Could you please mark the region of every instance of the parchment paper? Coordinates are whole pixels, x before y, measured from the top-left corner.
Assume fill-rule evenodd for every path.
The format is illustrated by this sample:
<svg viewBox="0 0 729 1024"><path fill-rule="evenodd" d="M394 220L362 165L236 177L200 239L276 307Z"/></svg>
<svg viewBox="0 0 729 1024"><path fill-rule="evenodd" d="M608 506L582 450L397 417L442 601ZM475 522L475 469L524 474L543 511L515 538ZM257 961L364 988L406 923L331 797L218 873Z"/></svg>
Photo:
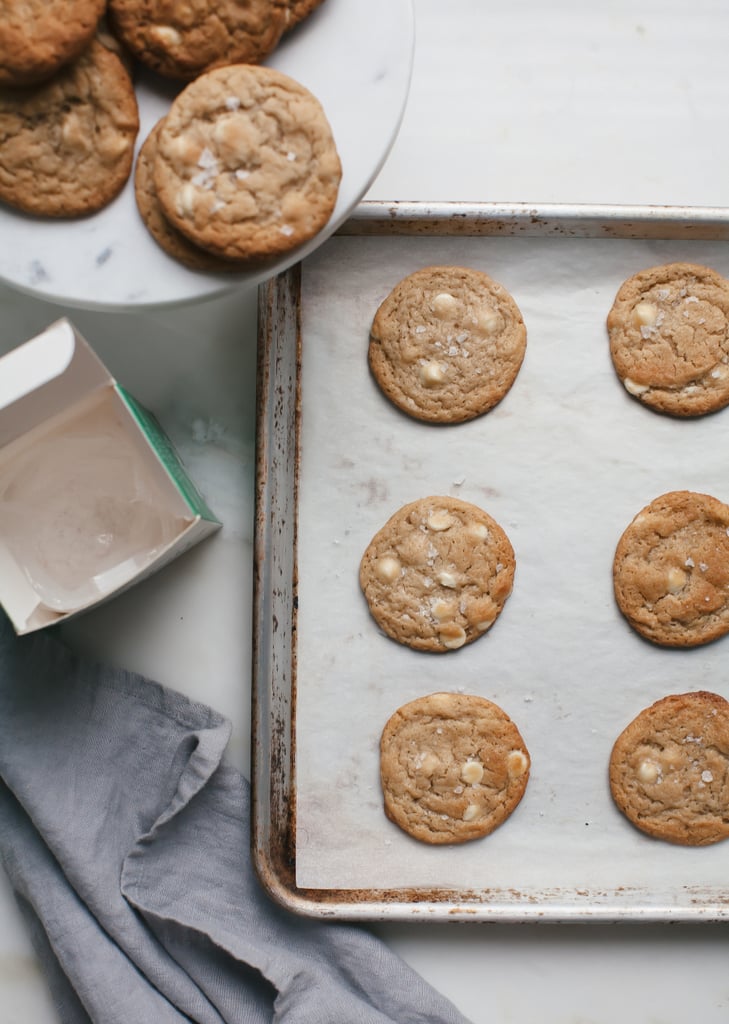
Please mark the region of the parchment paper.
<svg viewBox="0 0 729 1024"><path fill-rule="evenodd" d="M692 650L659 649L637 637L616 609L612 588L612 560L618 539L633 516L655 496L684 487L729 500L729 411L683 422L653 413L626 394L610 362L605 319L621 281L641 268L675 260L701 262L729 274L729 248L721 243L545 238L334 237L303 266L302 451L299 503L299 597L296 742L297 884L312 889L429 886L485 889L519 899L622 900L636 910L700 901L726 886L727 844L697 849L675 847L644 837L613 806L606 779L609 754L616 736L640 710L666 694L704 688L729 696L729 638ZM377 306L400 278L424 265L461 264L486 271L509 290L521 308L528 331L526 358L512 390L494 411L456 427L425 425L400 414L379 391L367 368L368 329ZM500 618L485 636L459 651L438 655L410 651L379 633L358 587L359 560L371 537L403 503L441 493L479 504L504 527L514 547L517 563L514 590ZM379 777L378 738L387 719L400 704L439 689L480 694L499 704L515 720L533 756L527 792L513 816L487 838L458 846L428 847L403 834L383 813Z"/></svg>

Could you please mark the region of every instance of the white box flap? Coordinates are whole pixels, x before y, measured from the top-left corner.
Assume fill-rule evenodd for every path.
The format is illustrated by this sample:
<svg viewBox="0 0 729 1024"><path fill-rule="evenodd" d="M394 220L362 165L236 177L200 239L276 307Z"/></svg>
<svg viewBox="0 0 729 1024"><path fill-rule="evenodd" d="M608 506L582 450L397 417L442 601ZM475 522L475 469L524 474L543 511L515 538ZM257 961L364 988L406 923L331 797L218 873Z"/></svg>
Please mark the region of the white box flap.
<svg viewBox="0 0 729 1024"><path fill-rule="evenodd" d="M0 358L0 447L26 433L38 424L52 418L98 387L115 383L107 369L66 318L54 322L44 331Z"/></svg>

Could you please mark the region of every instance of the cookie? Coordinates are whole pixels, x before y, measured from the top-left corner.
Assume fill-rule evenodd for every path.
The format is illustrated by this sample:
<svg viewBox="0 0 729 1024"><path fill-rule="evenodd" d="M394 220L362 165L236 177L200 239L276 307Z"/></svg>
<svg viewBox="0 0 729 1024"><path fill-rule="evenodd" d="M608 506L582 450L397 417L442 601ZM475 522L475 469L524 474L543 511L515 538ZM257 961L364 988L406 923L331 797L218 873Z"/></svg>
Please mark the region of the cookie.
<svg viewBox="0 0 729 1024"><path fill-rule="evenodd" d="M194 5L177 3L173 0L109 0L109 18L116 34L142 64L160 74L177 80L189 80L214 67L236 63L259 63L274 50L286 26L287 18L287 0L199 0Z"/></svg>
<svg viewBox="0 0 729 1024"><path fill-rule="evenodd" d="M667 696L645 709L628 725L615 742L609 762L609 779L612 796L618 808L637 828L655 838L682 845L699 846L711 844L729 837L729 702L715 693L700 691Z"/></svg>
<svg viewBox="0 0 729 1024"><path fill-rule="evenodd" d="M289 0L286 30L290 30L303 21L317 8L318 8L324 0Z"/></svg>
<svg viewBox="0 0 729 1024"><path fill-rule="evenodd" d="M162 121L159 121L147 136L138 154L134 178L136 204L143 221L151 236L168 255L189 269L206 272L230 272L239 269L239 265L232 261L223 259L205 251L193 243L167 220L159 203L155 189L153 172L158 136Z"/></svg>
<svg viewBox="0 0 729 1024"><path fill-rule="evenodd" d="M158 198L169 221L197 245L228 259L263 260L283 254L314 236L326 225L335 206L342 170L331 130L320 103L307 89L285 74L268 67L235 65L207 72L185 88L173 102L159 134L154 176Z"/></svg>
<svg viewBox="0 0 729 1024"><path fill-rule="evenodd" d="M679 417L699 416L721 409L729 403L729 282L710 268L686 263L674 263L644 270L625 281L619 290L607 319L611 357L618 376L629 394L653 410Z"/></svg>
<svg viewBox="0 0 729 1024"><path fill-rule="evenodd" d="M386 723L380 741L380 770L385 812L388 818L414 838L430 844L454 844L480 838L494 831L511 815L523 797L530 773L530 756L517 727L499 706L481 697L455 693L434 693L401 706Z"/></svg>
<svg viewBox="0 0 729 1024"><path fill-rule="evenodd" d="M627 527L617 545L613 567L614 592L618 607L633 628L644 637L662 646L689 647L714 641L729 631L729 507L714 497L689 491L675 491L658 497L642 510Z"/></svg>
<svg viewBox="0 0 729 1024"><path fill-rule="evenodd" d="M373 538L365 551L360 563L359 582L373 618L389 637L416 650L441 653L458 649L482 636L495 622L512 590L515 571L514 551L505 532L493 518L477 506L452 497L427 497L408 504L395 513Z"/></svg>
<svg viewBox="0 0 729 1024"><path fill-rule="evenodd" d="M23 0L23 3L3 3L0 19L0 84L12 87L34 85L51 77L65 65L79 56L92 39L105 7L105 0Z"/></svg>
<svg viewBox="0 0 729 1024"><path fill-rule="evenodd" d="M402 411L419 420L437 423L459 423L487 412L503 399L514 383L526 351L526 331L520 311L509 292L483 272L467 268L451 266L430 266L419 270L400 281L379 306L371 325L368 355L370 370L383 393Z"/></svg>
<svg viewBox="0 0 729 1024"><path fill-rule="evenodd" d="M135 141L139 126L137 102L131 80L118 57L94 40L80 57L43 85L21 91L4 90L0 95L0 200L31 214L58 217L72 217L91 213L108 204L122 189L131 173Z"/></svg>

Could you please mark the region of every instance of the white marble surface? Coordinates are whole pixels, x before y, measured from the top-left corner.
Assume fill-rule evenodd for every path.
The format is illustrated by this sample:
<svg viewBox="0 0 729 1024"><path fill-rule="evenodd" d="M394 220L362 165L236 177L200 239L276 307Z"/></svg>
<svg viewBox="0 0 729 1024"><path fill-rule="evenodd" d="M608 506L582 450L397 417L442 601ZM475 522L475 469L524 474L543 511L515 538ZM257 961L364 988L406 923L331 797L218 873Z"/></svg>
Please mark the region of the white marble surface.
<svg viewBox="0 0 729 1024"><path fill-rule="evenodd" d="M729 143L722 121L729 102L729 79L724 72L729 24L719 0L696 0L689 8L675 0L608 0L598 7L573 0L516 0L498 7L479 0L416 0L416 49L412 90L400 134L368 197L382 199L667 203L729 206L729 181L725 173ZM225 523L223 531L158 576L65 630L69 642L211 703L234 720L231 758L245 771L249 756L249 681L255 343L255 296L242 292L182 309L130 314L68 311L122 382L159 415ZM419 924L378 925L375 930L474 1022L568 1024L676 1024L688 1019L715 1024L729 1020L727 926L455 926ZM9 1024L56 1024L57 1020L5 881L0 878L0 1020ZM0 349L19 343L64 310L1 288Z"/></svg>

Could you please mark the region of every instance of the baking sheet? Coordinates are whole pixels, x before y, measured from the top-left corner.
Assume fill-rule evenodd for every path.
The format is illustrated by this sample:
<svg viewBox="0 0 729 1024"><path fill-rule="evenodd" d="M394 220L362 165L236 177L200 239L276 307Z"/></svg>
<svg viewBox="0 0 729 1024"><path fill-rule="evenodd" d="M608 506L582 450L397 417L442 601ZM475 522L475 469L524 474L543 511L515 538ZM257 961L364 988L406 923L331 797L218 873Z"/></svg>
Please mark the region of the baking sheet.
<svg viewBox="0 0 729 1024"><path fill-rule="evenodd" d="M729 501L726 448L729 410L699 420L677 421L654 414L629 397L614 376L604 321L620 283L640 268L677 259L706 263L729 275L728 247L718 242L556 237L426 237L335 237L302 265L301 448L298 481L294 848L296 888L337 892L335 903L347 904L347 891L355 892L364 917L363 891L403 893L410 907L434 889L452 894L454 912L475 893L517 920L535 914L564 917L606 906L615 917L721 916L727 904L727 844L692 850L660 844L635 831L611 804L606 767L615 736L642 708L668 693L706 687L729 697L725 672L729 640L689 651L657 649L640 639L619 616L612 597L611 564L617 539L634 514L657 495L678 488L702 490ZM511 391L496 409L471 423L448 427L423 424L401 415L382 395L367 371L368 326L380 301L404 274L433 263L457 263L484 270L509 289L523 312L528 334L526 359ZM357 582L359 559L371 537L402 504L430 494L451 494L481 506L504 526L516 550L515 591L492 630L474 644L443 656L414 652L382 636L369 614ZM457 847L428 847L409 838L384 817L378 778L378 740L385 721L399 705L434 690L472 691L498 703L513 717L531 751L532 773L525 797L513 816L490 837Z"/></svg>

